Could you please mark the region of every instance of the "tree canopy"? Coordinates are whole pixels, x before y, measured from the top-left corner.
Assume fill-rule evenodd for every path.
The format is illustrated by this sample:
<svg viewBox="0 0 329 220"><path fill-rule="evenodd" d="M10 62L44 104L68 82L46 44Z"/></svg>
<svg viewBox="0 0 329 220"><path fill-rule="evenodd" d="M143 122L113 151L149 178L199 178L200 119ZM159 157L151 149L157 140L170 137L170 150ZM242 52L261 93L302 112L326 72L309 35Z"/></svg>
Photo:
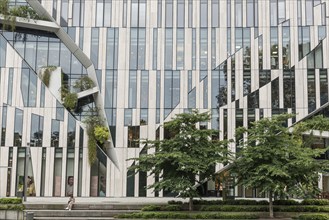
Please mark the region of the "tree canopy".
<svg viewBox="0 0 329 220"><path fill-rule="evenodd" d="M248 134L248 138L244 139L239 146L241 150L237 155L237 159L233 165L232 172L237 175L238 183L248 188L256 188L263 192L267 192L270 199L270 216L273 217L272 200L272 195L279 195L286 196L292 193L303 195L313 195L317 192L318 174L328 168L328 164L327 160L318 161L315 159L328 149L312 149L311 146L312 141L306 141L305 132L316 129L321 131L329 129L329 120L320 116L299 123L292 129L287 127L286 123L289 118L294 116L290 114L284 114L269 118L265 118L255 122L251 123L250 129L242 127L237 129L236 135L240 135L244 133ZM306 139L311 139L313 136L311 131Z"/></svg>
<svg viewBox="0 0 329 220"><path fill-rule="evenodd" d="M159 181L155 182L148 186L156 191L164 190L179 194L185 198L190 198L190 209L192 205L192 198L198 196L196 184L203 181L197 176L209 177L214 174L214 168L217 163L226 163L229 159L227 147L227 141L220 141L212 136L218 136L219 131L210 129L199 130L197 125L201 122L208 122L211 118L209 113L201 113L194 111L190 113L177 114L171 121L164 124L164 129L170 134L170 138L159 140L146 140L141 142L146 144L148 150L154 148L153 153L143 154L138 158L131 158L137 162L129 169L137 172L142 171L147 172L151 175L159 175Z"/></svg>

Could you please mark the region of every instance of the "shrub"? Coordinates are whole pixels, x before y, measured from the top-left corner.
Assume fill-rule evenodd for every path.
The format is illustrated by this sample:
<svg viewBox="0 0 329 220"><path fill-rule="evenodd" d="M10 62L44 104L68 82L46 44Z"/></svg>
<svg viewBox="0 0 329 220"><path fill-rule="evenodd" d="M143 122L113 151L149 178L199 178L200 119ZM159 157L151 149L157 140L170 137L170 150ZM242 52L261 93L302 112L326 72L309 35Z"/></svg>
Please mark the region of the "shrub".
<svg viewBox="0 0 329 220"><path fill-rule="evenodd" d="M222 205L212 205L208 206L202 206L200 210L201 211L215 211L232 212L266 212L268 211L268 207L266 206L240 206Z"/></svg>
<svg viewBox="0 0 329 220"><path fill-rule="evenodd" d="M183 202L181 201L170 200L169 202L168 200L168 204L175 204L180 205L178 204L183 204ZM195 201L195 200L194 199L194 201Z"/></svg>
<svg viewBox="0 0 329 220"><path fill-rule="evenodd" d="M95 139L101 144L103 144L109 137L109 132L108 128L104 126L99 126L99 125L95 127L94 130Z"/></svg>
<svg viewBox="0 0 329 220"><path fill-rule="evenodd" d="M22 198L0 198L0 204L22 204Z"/></svg>
<svg viewBox="0 0 329 220"><path fill-rule="evenodd" d="M294 219L305 220L329 220L329 215L323 214L302 214L304 215L300 215L296 217L294 217Z"/></svg>
<svg viewBox="0 0 329 220"><path fill-rule="evenodd" d="M76 93L72 93L68 92L64 98L63 104L65 108L66 107L69 110L71 110L75 108L78 101L78 97Z"/></svg>
<svg viewBox="0 0 329 220"><path fill-rule="evenodd" d="M182 210L182 206L180 205L169 205L165 206L162 206L161 209L163 211L181 211Z"/></svg>
<svg viewBox="0 0 329 220"><path fill-rule="evenodd" d="M24 205L20 204L0 204L0 210L17 210L21 211L25 209Z"/></svg>
<svg viewBox="0 0 329 220"><path fill-rule="evenodd" d="M147 205L149 206L145 206L140 210L145 211L160 211L161 210L161 206L155 205Z"/></svg>
<svg viewBox="0 0 329 220"><path fill-rule="evenodd" d="M94 87L95 85L95 84L90 77L86 76L84 76L79 79L80 80L75 81L75 83L73 87L75 89L79 92L87 90Z"/></svg>
<svg viewBox="0 0 329 220"><path fill-rule="evenodd" d="M31 19L41 19L41 17L35 12L33 8L27 5L23 5L21 6L17 6L10 9L9 12L11 16L21 17Z"/></svg>
<svg viewBox="0 0 329 220"><path fill-rule="evenodd" d="M325 205L329 205L329 200L323 199L306 199L302 201L301 204L304 205L317 205L321 206Z"/></svg>
<svg viewBox="0 0 329 220"><path fill-rule="evenodd" d="M301 204L297 201L293 200L275 200L274 202L273 200L273 205L299 205Z"/></svg>
<svg viewBox="0 0 329 220"><path fill-rule="evenodd" d="M254 214L241 213L237 214L215 213L201 213L193 214L185 212L134 212L136 213L125 214L121 214L115 217L120 218L132 218L151 219L149 218L158 219L168 219L166 218L175 219L255 219L259 218L259 216Z"/></svg>
<svg viewBox="0 0 329 220"><path fill-rule="evenodd" d="M245 200L241 199L239 200L193 200L193 204L198 205L267 205L269 204L268 201L264 200L257 201L255 200Z"/></svg>

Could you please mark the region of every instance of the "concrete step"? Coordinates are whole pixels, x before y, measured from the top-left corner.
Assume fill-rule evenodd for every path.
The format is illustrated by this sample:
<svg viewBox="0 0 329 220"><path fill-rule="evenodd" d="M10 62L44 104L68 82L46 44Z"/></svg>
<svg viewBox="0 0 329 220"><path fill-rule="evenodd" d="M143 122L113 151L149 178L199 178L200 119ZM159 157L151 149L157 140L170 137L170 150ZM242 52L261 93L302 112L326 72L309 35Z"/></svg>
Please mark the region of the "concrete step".
<svg viewBox="0 0 329 220"><path fill-rule="evenodd" d="M26 211L34 213L34 217L37 218L41 217L50 218L58 218L56 219L63 218L68 218L68 217L72 218L73 217L86 219L87 218L112 218L118 214L134 212L137 210L78 210L72 209L71 211L62 209L63 210L26 210Z"/></svg>

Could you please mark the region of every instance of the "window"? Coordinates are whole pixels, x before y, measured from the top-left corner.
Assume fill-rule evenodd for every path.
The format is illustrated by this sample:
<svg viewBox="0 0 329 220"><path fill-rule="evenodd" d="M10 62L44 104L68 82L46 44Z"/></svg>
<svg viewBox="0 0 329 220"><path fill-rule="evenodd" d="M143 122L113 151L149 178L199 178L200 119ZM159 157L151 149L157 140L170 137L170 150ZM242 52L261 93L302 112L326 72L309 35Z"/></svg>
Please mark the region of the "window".
<svg viewBox="0 0 329 220"><path fill-rule="evenodd" d="M140 89L140 108L145 108L146 110L149 106L148 107L149 93L149 75L148 71L143 71L141 72Z"/></svg>
<svg viewBox="0 0 329 220"><path fill-rule="evenodd" d="M185 25L185 5L184 0L178 0L177 3L177 27L184 27Z"/></svg>
<svg viewBox="0 0 329 220"><path fill-rule="evenodd" d="M251 27L254 26L255 22L255 3L254 1L256 0L247 0L247 27ZM258 13L257 10L256 13Z"/></svg>
<svg viewBox="0 0 329 220"><path fill-rule="evenodd" d="M23 111L19 109L16 108L15 111L14 128L14 136L13 140L14 146L21 147L22 145L22 141L23 123Z"/></svg>
<svg viewBox="0 0 329 220"><path fill-rule="evenodd" d="M242 1L243 0L236 0L235 3L235 26L238 27L242 27L243 10Z"/></svg>
<svg viewBox="0 0 329 220"><path fill-rule="evenodd" d="M140 137L140 127L138 126L128 126L128 148L139 148L139 143L138 141Z"/></svg>
<svg viewBox="0 0 329 220"><path fill-rule="evenodd" d="M129 78L129 91L128 104L128 108L136 108L137 104L137 72L135 71L130 71Z"/></svg>
<svg viewBox="0 0 329 220"><path fill-rule="evenodd" d="M143 28L131 28L130 43L130 69L134 70L135 69L144 69L145 67L145 49L146 41L145 36L146 38L145 29Z"/></svg>
<svg viewBox="0 0 329 220"><path fill-rule="evenodd" d="M281 23L285 21L286 19L286 0L278 0L278 23Z"/></svg>
<svg viewBox="0 0 329 220"><path fill-rule="evenodd" d="M105 92L105 100L104 107L107 108L116 108L117 106L117 81L118 75L117 71L110 70L106 70L105 79L105 85L106 83Z"/></svg>
<svg viewBox="0 0 329 220"><path fill-rule="evenodd" d="M310 27L298 27L298 32L299 50L299 60L300 60L307 55L310 51Z"/></svg>
<svg viewBox="0 0 329 220"><path fill-rule="evenodd" d="M61 10L60 25L63 26L67 26L68 24L67 25L68 19L68 0L62 0L61 3Z"/></svg>
<svg viewBox="0 0 329 220"><path fill-rule="evenodd" d="M156 74L156 123L160 123L160 110L161 88L161 71L157 71Z"/></svg>
<svg viewBox="0 0 329 220"><path fill-rule="evenodd" d="M196 30L194 27L192 30L192 58L191 56L192 60L192 69L195 70L196 68Z"/></svg>
<svg viewBox="0 0 329 220"><path fill-rule="evenodd" d="M98 67L98 63L99 45L99 29L97 28L92 28L91 31L91 50L90 58L93 63L95 68L97 69ZM68 70L67 72L69 72Z"/></svg>
<svg viewBox="0 0 329 220"><path fill-rule="evenodd" d="M158 43L158 30L159 29L155 28L153 30L153 70L156 70L157 68L157 59L158 55L157 57Z"/></svg>
<svg viewBox="0 0 329 220"><path fill-rule="evenodd" d="M177 37L176 44L176 69L184 69L184 29L179 28L176 32Z"/></svg>
<svg viewBox="0 0 329 220"><path fill-rule="evenodd" d="M29 69L25 68L22 68L21 77L21 92L23 99L24 106L29 107L34 107L36 106L37 90L37 77L34 72Z"/></svg>
<svg viewBox="0 0 329 220"><path fill-rule="evenodd" d="M164 80L164 118L166 118L175 107L179 104L180 100L180 72L178 71L165 71Z"/></svg>
<svg viewBox="0 0 329 220"><path fill-rule="evenodd" d="M75 147L76 131L76 122L74 118L70 113L68 116L67 134L67 147L69 148L73 148Z"/></svg>
<svg viewBox="0 0 329 220"><path fill-rule="evenodd" d="M127 27L127 0L123 0L123 12L122 25L123 27Z"/></svg>
<svg viewBox="0 0 329 220"><path fill-rule="evenodd" d="M208 68L208 29L206 29L202 28L201 30L200 28L200 67L199 65L200 70L207 70Z"/></svg>
<svg viewBox="0 0 329 220"><path fill-rule="evenodd" d="M284 104L284 108L292 108L294 107L295 91L295 80L294 71L284 71L283 74L283 92Z"/></svg>
<svg viewBox="0 0 329 220"><path fill-rule="evenodd" d="M278 43L278 28L276 27L271 27L271 45L270 43L271 49L271 69L277 69L279 68L279 64Z"/></svg>
<svg viewBox="0 0 329 220"><path fill-rule="evenodd" d="M282 27L282 57L283 69L289 69L290 67L290 28L288 27Z"/></svg>
<svg viewBox="0 0 329 220"><path fill-rule="evenodd" d="M84 19L85 1L81 0L73 0L73 22L72 20L73 26L83 26L84 24Z"/></svg>
<svg viewBox="0 0 329 220"><path fill-rule="evenodd" d="M31 118L31 122L30 139L30 146L33 147L42 147L43 142L43 120L44 122L43 116L35 115L37 114L32 114Z"/></svg>
<svg viewBox="0 0 329 220"><path fill-rule="evenodd" d="M314 70L308 70L307 73L307 85L308 103L308 114L316 109L316 98L315 81L315 74Z"/></svg>
<svg viewBox="0 0 329 220"><path fill-rule="evenodd" d="M2 123L1 138L1 146L5 146L6 144L6 131L7 125L6 127L7 123L7 106L3 106L2 111Z"/></svg>
<svg viewBox="0 0 329 220"><path fill-rule="evenodd" d="M54 147L59 147L60 128L60 121L54 119L52 120L51 129L51 145L49 146Z"/></svg>
<svg viewBox="0 0 329 220"><path fill-rule="evenodd" d="M278 24L278 3L277 1L279 0L271 0L270 3L270 25L273 26L277 26Z"/></svg>
<svg viewBox="0 0 329 220"><path fill-rule="evenodd" d="M145 27L146 25L146 0L132 0L131 3L131 27Z"/></svg>
<svg viewBox="0 0 329 220"><path fill-rule="evenodd" d="M327 69L320 69L320 98L321 106L328 102L328 80Z"/></svg>
<svg viewBox="0 0 329 220"><path fill-rule="evenodd" d="M271 90L272 94L271 92L272 98L271 102L272 104L272 109L278 109L280 107L280 103L279 88L279 79L278 77L274 80L272 80L271 85Z"/></svg>
<svg viewBox="0 0 329 220"><path fill-rule="evenodd" d="M214 27L219 27L219 0L212 0L211 5L212 3L211 8L211 26Z"/></svg>
<svg viewBox="0 0 329 220"><path fill-rule="evenodd" d="M166 15L165 22L165 26L168 27L173 27L173 0L165 0L165 5L166 3L165 10L166 8L165 13L165 17Z"/></svg>
<svg viewBox="0 0 329 220"><path fill-rule="evenodd" d="M305 1L306 7L305 5L306 15L306 25L313 25L313 0L307 0Z"/></svg>
<svg viewBox="0 0 329 220"><path fill-rule="evenodd" d="M208 0L200 0L200 27L208 27Z"/></svg>
<svg viewBox="0 0 329 220"><path fill-rule="evenodd" d="M109 69L117 69L118 67L118 55L119 37L119 32L118 28L108 28L107 31L106 51L106 68Z"/></svg>
<svg viewBox="0 0 329 220"><path fill-rule="evenodd" d="M172 69L172 65L173 59L172 57L173 53L173 30L171 29L165 29L165 69Z"/></svg>
<svg viewBox="0 0 329 220"><path fill-rule="evenodd" d="M193 0L188 0L188 27L191 28L192 28L193 24ZM162 0L158 0L160 1Z"/></svg>
<svg viewBox="0 0 329 220"><path fill-rule="evenodd" d="M13 82L14 70L13 68L9 68L8 84L8 90L7 99L7 103L8 105L12 105L12 98Z"/></svg>
<svg viewBox="0 0 329 220"><path fill-rule="evenodd" d="M106 27L110 27L111 25L112 6L112 0L97 0L96 3L96 27L101 27L105 26Z"/></svg>

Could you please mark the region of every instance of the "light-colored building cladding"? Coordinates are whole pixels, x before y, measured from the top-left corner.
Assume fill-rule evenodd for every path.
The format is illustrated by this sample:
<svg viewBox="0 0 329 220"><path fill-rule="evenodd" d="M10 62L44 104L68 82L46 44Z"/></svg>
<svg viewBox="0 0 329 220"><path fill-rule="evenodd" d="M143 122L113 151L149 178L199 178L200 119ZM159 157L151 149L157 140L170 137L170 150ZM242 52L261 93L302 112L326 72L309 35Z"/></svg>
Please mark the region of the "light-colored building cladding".
<svg viewBox="0 0 329 220"><path fill-rule="evenodd" d="M167 196L165 192L155 193L151 190L146 190L144 186L158 179L145 173L134 175L126 170L132 163L128 158L137 157L146 152L143 145L138 144L133 140L164 138L166 133L161 125L175 115L196 108L202 111L212 111L212 121L206 124L200 124L201 128L219 128L219 138L224 139L234 138L235 127L247 126L250 122L284 112L297 113L296 117L288 121L288 126L316 112L327 114L328 97L329 39L327 35L329 19L329 0L113 0L42 0L41 5L65 31L92 63L95 71L102 104L109 125L118 162L118 167L99 148L97 161L90 166L88 162L88 146L83 117L88 108L96 106L93 95L82 99L77 108L70 113L60 103L60 98L41 81L40 74L46 67L55 66L52 81L62 74L69 85L73 85L76 80L89 72L76 50L72 50L56 32L32 31L27 28L17 28L14 32L0 31L0 66L1 70L0 111L1 130L0 165L0 196L14 196L19 194L24 178L24 170L27 165L27 175L34 178L36 196L65 196L69 186L70 176L74 179L73 190L74 196ZM257 196L257 191L237 189L231 191L236 196ZM214 195L215 183L206 184L206 195ZM324 175L320 185L329 192L329 181ZM230 149L234 152L240 150L233 144ZM11 5L27 3L18 1L11 1ZM328 145L326 140L317 144L323 146Z"/></svg>

